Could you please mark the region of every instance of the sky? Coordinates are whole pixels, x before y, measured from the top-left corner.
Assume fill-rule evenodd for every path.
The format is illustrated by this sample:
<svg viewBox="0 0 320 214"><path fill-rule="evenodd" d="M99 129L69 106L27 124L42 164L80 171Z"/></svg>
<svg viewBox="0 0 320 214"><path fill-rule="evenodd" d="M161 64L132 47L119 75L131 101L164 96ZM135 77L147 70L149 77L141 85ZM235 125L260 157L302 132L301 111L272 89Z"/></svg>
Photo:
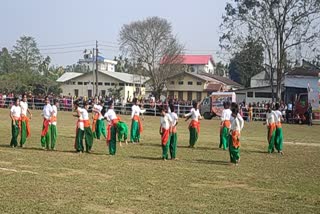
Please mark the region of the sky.
<svg viewBox="0 0 320 214"><path fill-rule="evenodd" d="M95 41L97 40L101 54L107 58L112 59L120 54L118 46L119 31L123 25L152 16L157 16L167 19L172 25L174 34L178 37L180 42L184 45L188 54L211 54L215 61L219 61L221 57L217 52L219 50L219 27L227 0L191 0L187 1L183 0L124 0L120 1L98 0L57 0L53 1L45 0L30 0L26 1L16 0L2 0L0 16L1 23L0 44L0 48L5 47L11 50L17 39L23 35L30 36L35 38L42 55L51 57L53 65L67 65L76 63L82 57L84 48L91 49L95 47Z"/></svg>

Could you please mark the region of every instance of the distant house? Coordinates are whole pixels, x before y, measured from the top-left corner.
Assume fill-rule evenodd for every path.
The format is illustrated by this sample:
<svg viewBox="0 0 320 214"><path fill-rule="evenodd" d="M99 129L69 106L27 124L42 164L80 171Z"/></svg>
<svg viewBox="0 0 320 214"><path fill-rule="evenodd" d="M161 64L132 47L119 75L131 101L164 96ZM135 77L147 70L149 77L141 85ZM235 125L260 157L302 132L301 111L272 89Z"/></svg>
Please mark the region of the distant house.
<svg viewBox="0 0 320 214"><path fill-rule="evenodd" d="M265 70L257 74L252 77L251 78L250 83L250 87L254 88L259 87L263 87L270 86L271 80L271 70L268 66ZM273 74L273 85L276 85L277 81L277 74L275 71Z"/></svg>
<svg viewBox="0 0 320 214"><path fill-rule="evenodd" d="M117 63L117 61L109 60L103 57L103 56L99 56L97 57L98 63L98 70L103 72L106 71L115 72L115 66ZM93 71L91 70L95 69L95 58L91 58L93 57L92 54L85 54L85 55L84 59L80 59L79 62L80 65L84 65L88 67L88 70Z"/></svg>
<svg viewBox="0 0 320 214"><path fill-rule="evenodd" d="M201 100L213 92L225 91L234 90L242 87L241 85L227 78L207 73L184 72L179 74L171 76L167 81L166 87L167 95L168 96L174 99L187 101L196 100L200 101Z"/></svg>
<svg viewBox="0 0 320 214"><path fill-rule="evenodd" d="M117 87L118 88L122 88L121 92L121 96L125 99L129 97L133 98L135 96L145 96L145 87L144 83L148 80L148 78L141 76L124 73L108 71L99 71L98 76L99 81L98 83L99 95L104 96L108 96L109 94L108 89ZM91 97L95 95L95 77L92 71L91 72L83 73L67 72L62 75L57 81L57 82L61 83L62 95L77 96L84 96Z"/></svg>

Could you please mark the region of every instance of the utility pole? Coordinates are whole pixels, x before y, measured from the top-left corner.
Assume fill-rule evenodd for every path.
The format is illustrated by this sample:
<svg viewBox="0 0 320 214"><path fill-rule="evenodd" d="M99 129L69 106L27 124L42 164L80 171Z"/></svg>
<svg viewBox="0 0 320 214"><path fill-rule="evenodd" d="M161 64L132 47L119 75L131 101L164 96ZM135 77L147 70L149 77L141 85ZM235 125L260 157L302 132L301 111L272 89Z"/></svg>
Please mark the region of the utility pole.
<svg viewBox="0 0 320 214"><path fill-rule="evenodd" d="M96 62L96 71L95 76L96 74L96 93L95 91L97 97L98 95L98 90L99 92L98 87L98 52L99 54L98 49L98 42L96 39L96 50L95 48L96 52L96 60L95 58Z"/></svg>
<svg viewBox="0 0 320 214"><path fill-rule="evenodd" d="M92 91L91 96L94 97L93 94L94 96L95 90L95 48L93 48L92 55L92 76L93 74L92 78L93 76L92 83Z"/></svg>

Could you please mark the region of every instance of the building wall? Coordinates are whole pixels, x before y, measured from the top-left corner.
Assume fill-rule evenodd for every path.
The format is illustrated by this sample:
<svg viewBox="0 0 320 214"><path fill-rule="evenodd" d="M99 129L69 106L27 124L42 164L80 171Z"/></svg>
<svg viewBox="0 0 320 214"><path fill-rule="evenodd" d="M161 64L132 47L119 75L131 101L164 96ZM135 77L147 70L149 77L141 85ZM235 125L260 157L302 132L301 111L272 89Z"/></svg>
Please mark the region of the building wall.
<svg viewBox="0 0 320 214"><path fill-rule="evenodd" d="M205 87L204 81L197 78L193 77L189 75L181 75L179 76L168 80L166 85L167 89L167 91L202 91L206 88ZM188 82L192 82L192 85L189 85ZM183 84L181 84L182 83L183 81ZM199 81L199 86L198 84ZM180 81L180 84L179 83Z"/></svg>
<svg viewBox="0 0 320 214"><path fill-rule="evenodd" d="M252 103L263 102L263 101L267 102L272 101L271 87L266 87L262 88L250 88L245 90L241 90L235 91L236 95L236 98L237 102L241 102L245 101L246 103L247 104ZM274 96L276 99L276 89L274 86ZM267 97L268 95L270 97ZM266 94L267 96L265 96Z"/></svg>
<svg viewBox="0 0 320 214"><path fill-rule="evenodd" d="M93 77L92 73L89 73L73 79L67 82L61 84L62 94L62 95L69 96L67 95L75 96L76 94L75 93L77 89L78 91L78 96L89 96L89 90L93 91L92 92L92 96L96 95L95 94L95 86L93 86ZM134 91L138 90L139 87L132 84L127 84L123 82L101 73L99 73L99 83L98 87L99 91L99 95L107 95L109 94L108 89L110 88L114 88L116 84L118 88L121 87L124 89L121 92L121 96L127 99L129 94L133 99L133 95ZM145 88L143 87L141 88L142 96L145 96ZM138 97L138 92L137 95Z"/></svg>
<svg viewBox="0 0 320 214"><path fill-rule="evenodd" d="M259 73L252 77L250 83L250 87L260 87L269 86L270 84L270 80L268 79L266 79L266 71L263 71ZM274 73L274 86L276 83L276 73Z"/></svg>

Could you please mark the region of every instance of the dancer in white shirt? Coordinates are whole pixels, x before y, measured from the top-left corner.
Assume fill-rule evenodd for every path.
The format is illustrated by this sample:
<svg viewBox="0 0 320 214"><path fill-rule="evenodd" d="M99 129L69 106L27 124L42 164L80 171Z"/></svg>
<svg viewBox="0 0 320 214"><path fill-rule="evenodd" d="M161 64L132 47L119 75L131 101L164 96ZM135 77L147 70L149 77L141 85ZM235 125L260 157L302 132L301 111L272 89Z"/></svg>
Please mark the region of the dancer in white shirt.
<svg viewBox="0 0 320 214"><path fill-rule="evenodd" d="M24 147L27 138L30 137L31 133L29 120L33 119L32 118L32 114L28 107L27 99L27 95L25 93L22 97L22 101L20 101L21 113L21 133L20 146L23 147ZM29 113L30 117L30 118L27 117L27 113Z"/></svg>
<svg viewBox="0 0 320 214"><path fill-rule="evenodd" d="M19 98L15 98L14 100L14 104L11 108L10 113L10 117L12 121L12 136L10 144L11 147L17 147L18 143L17 138L18 137L21 126L21 111L20 102Z"/></svg>
<svg viewBox="0 0 320 214"><path fill-rule="evenodd" d="M170 134L172 130L172 125L173 121L170 115L167 113L166 112L164 108L161 108L160 111L161 116L160 119L160 125L159 132L161 136L162 154L163 161L168 159L168 151L170 147Z"/></svg>
<svg viewBox="0 0 320 214"><path fill-rule="evenodd" d="M223 147L223 150L225 150L228 148L229 132L231 126L231 122L230 122L232 111L231 113L230 107L230 103L228 102L224 102L223 104L224 108L223 112L222 110L220 129L220 143L219 148Z"/></svg>
<svg viewBox="0 0 320 214"><path fill-rule="evenodd" d="M43 108L42 117L43 115L43 126L41 134L41 145L43 149L45 149L49 150L51 138L51 117L53 113L53 110L51 104L50 106L50 101L47 95L45 98L45 105ZM51 144L51 149L55 148L52 145Z"/></svg>
<svg viewBox="0 0 320 214"><path fill-rule="evenodd" d="M244 121L240 114L238 113L239 111L238 105L236 103L232 103L231 105L231 109L232 113L230 133L229 140L229 147L230 159L231 163L233 163L237 165L240 161L240 143L241 129L242 131L244 125Z"/></svg>
<svg viewBox="0 0 320 214"><path fill-rule="evenodd" d="M134 97L133 102L131 117L132 121L131 128L130 139L132 143L136 143L140 142L140 136L143 130L142 123L140 118L140 114L145 112L145 110L141 110L139 106L138 104L137 106L137 98L135 98Z"/></svg>
<svg viewBox="0 0 320 214"><path fill-rule="evenodd" d="M200 124L199 120L202 119L198 108L198 104L197 102L193 102L193 108L189 111L191 112L183 116L187 118L186 121L190 118L191 118L191 121L189 125L189 131L190 135L189 142L189 147L193 149L198 139L200 132Z"/></svg>

